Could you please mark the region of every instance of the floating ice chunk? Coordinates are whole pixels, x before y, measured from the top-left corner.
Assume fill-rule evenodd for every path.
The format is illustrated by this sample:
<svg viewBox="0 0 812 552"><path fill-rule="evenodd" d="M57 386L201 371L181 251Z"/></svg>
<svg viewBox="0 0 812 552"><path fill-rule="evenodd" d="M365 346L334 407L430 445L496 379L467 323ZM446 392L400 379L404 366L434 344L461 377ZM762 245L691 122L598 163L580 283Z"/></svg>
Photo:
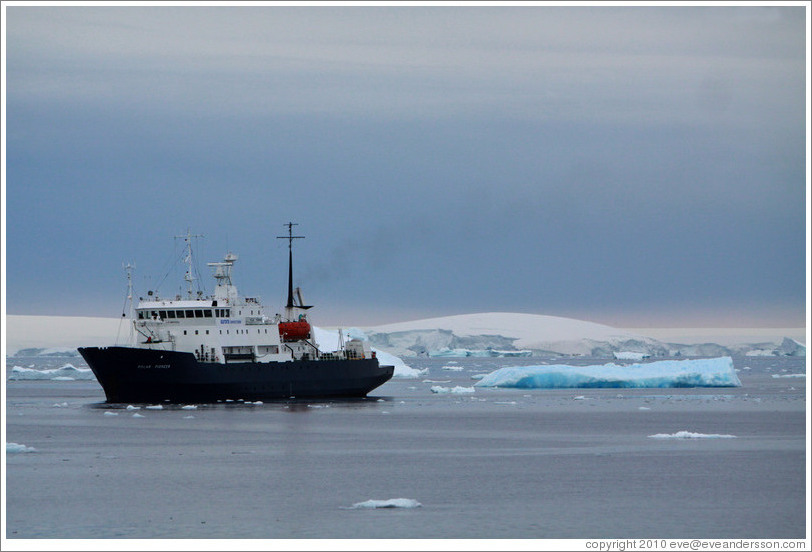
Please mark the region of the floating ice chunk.
<svg viewBox="0 0 812 552"><path fill-rule="evenodd" d="M736 387L742 385L733 368L733 363L730 356L710 359L697 359L677 361L659 361L648 363L640 363L624 366L613 364L586 366L548 365L505 367L488 374L474 385L481 387L551 388L657 388L680 387Z"/></svg>
<svg viewBox="0 0 812 552"><path fill-rule="evenodd" d="M397 499L379 500L375 500L373 499L357 503L352 506L353 509L367 509L390 508L417 508L423 505L416 500L403 498L395 498Z"/></svg>
<svg viewBox="0 0 812 552"><path fill-rule="evenodd" d="M441 386L432 386L431 389L432 392L438 394L466 394L475 392L475 387L468 387L456 386L452 388L445 387Z"/></svg>
<svg viewBox="0 0 812 552"><path fill-rule="evenodd" d="M139 406L128 405L126 408L126 410L139 410L142 408Z"/></svg>
<svg viewBox="0 0 812 552"><path fill-rule="evenodd" d="M480 380L486 376L487 375L489 374L485 373L477 373L479 374L474 374L469 377L474 380Z"/></svg>
<svg viewBox="0 0 812 552"><path fill-rule="evenodd" d="M623 351L618 351L613 353L615 359L622 360L630 360L639 361L644 359L650 357L650 354L641 352Z"/></svg>
<svg viewBox="0 0 812 552"><path fill-rule="evenodd" d="M63 407L68 407L68 403L66 402L62 402L64 403L57 403L53 404L53 407L60 407L65 408Z"/></svg>
<svg viewBox="0 0 812 552"><path fill-rule="evenodd" d="M380 364L383 365L394 365L394 370L393 377L402 378L416 378L427 373L428 369L419 370L409 366L400 358L384 351L377 349L373 349Z"/></svg>
<svg viewBox="0 0 812 552"><path fill-rule="evenodd" d="M736 435L722 434L706 434L689 432L682 430L684 431L679 431L673 434L659 434L649 435L648 438L661 439L719 439L736 438Z"/></svg>
<svg viewBox="0 0 812 552"><path fill-rule="evenodd" d="M118 414L117 412L105 411L104 414L106 416L118 416Z"/></svg>
<svg viewBox="0 0 812 552"><path fill-rule="evenodd" d="M137 412L132 415L133 418L143 418L146 417L142 415Z"/></svg>
<svg viewBox="0 0 812 552"><path fill-rule="evenodd" d="M192 415L188 415L183 417L185 419L193 419L196 417Z"/></svg>
<svg viewBox="0 0 812 552"><path fill-rule="evenodd" d="M185 405L181 407L184 410L196 410L198 406L194 405Z"/></svg>
<svg viewBox="0 0 812 552"><path fill-rule="evenodd" d="M806 377L806 373L793 373L791 374L772 374L771 377L774 378L797 378Z"/></svg>
<svg viewBox="0 0 812 552"><path fill-rule="evenodd" d="M649 407L641 406L637 409L643 411L650 410L650 408Z"/></svg>
<svg viewBox="0 0 812 552"><path fill-rule="evenodd" d="M149 405L145 407L146 409L157 410L162 410L164 406L160 405Z"/></svg>
<svg viewBox="0 0 812 552"><path fill-rule="evenodd" d="M6 450L7 454L14 453L27 453L36 452L36 448L25 446L27 445L11 442L6 442Z"/></svg>
<svg viewBox="0 0 812 552"><path fill-rule="evenodd" d="M263 401L256 401L252 404L257 405L262 405L264 404Z"/></svg>
<svg viewBox="0 0 812 552"><path fill-rule="evenodd" d="M463 366L455 365L446 365L442 367L442 370L451 371L463 371L464 367Z"/></svg>
<svg viewBox="0 0 812 552"><path fill-rule="evenodd" d="M14 366L8 376L8 380L49 380L60 381L83 380L91 380L95 379L91 369L87 369L77 368L71 364L66 364L57 369L52 369L40 370L18 366Z"/></svg>

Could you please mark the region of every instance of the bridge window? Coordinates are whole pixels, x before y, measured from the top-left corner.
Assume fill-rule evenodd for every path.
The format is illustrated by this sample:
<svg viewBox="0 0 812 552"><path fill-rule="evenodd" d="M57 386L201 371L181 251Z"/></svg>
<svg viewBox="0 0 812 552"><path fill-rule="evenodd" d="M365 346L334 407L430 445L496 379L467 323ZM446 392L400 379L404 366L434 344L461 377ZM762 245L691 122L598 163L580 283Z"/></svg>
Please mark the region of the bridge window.
<svg viewBox="0 0 812 552"><path fill-rule="evenodd" d="M177 312L173 310L169 310L168 312L167 310L167 317L171 319L174 319L175 317L175 312Z"/></svg>
<svg viewBox="0 0 812 552"><path fill-rule="evenodd" d="M163 310L159 311L159 317L162 319L166 319L167 317L167 311Z"/></svg>
<svg viewBox="0 0 812 552"><path fill-rule="evenodd" d="M204 309L204 317L207 318L211 318L212 316L212 312L210 309L206 309L205 311Z"/></svg>
<svg viewBox="0 0 812 552"><path fill-rule="evenodd" d="M194 318L194 310L185 310L185 317L188 318Z"/></svg>
<svg viewBox="0 0 812 552"><path fill-rule="evenodd" d="M203 318L203 311L199 309L194 311L194 316L199 318Z"/></svg>

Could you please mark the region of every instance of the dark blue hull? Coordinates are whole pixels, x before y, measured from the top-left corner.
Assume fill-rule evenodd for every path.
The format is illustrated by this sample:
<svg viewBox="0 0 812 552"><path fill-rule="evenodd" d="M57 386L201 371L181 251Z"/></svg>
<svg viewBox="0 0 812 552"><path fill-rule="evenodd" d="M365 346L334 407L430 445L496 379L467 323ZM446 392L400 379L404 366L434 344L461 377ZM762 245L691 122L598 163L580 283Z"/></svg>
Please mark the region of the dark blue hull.
<svg viewBox="0 0 812 552"><path fill-rule="evenodd" d="M380 366L377 359L333 360L305 360L286 362L239 362L226 364L198 362L192 353L160 351L147 349L123 347L87 347L78 349L101 385L109 403L154 403L167 401L175 403L200 403L231 399L258 400L291 398L362 397L392 378L394 366Z"/></svg>

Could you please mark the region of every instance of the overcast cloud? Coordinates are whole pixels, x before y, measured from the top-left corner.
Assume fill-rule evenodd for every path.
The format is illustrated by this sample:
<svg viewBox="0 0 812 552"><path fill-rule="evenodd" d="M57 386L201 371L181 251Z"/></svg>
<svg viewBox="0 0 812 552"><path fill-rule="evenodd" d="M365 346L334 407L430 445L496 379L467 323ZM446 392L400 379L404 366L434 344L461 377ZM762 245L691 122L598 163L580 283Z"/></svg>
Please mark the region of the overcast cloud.
<svg viewBox="0 0 812 552"><path fill-rule="evenodd" d="M141 294L161 281L186 229L206 235L199 243L201 272L230 248L241 256L234 276L243 291L276 306L285 299L286 255L281 225L291 219L308 239L296 242L296 273L317 323L375 324L429 316L485 311L513 311L576 317L616 325L803 326L805 298L805 101L805 24L803 7L150 7L11 7L6 11L7 101L7 313L119 315L124 287L122 260L136 261L136 286ZM182 282L169 278L160 290L173 295Z"/></svg>

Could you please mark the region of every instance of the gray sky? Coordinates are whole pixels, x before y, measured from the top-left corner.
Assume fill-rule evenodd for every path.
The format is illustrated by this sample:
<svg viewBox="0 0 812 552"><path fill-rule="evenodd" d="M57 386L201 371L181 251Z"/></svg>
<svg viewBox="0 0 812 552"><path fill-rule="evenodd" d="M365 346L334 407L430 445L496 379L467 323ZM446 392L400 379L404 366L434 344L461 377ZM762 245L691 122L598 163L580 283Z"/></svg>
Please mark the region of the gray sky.
<svg viewBox="0 0 812 552"><path fill-rule="evenodd" d="M487 311L512 311L575 317L618 326L803 326L806 299L805 28L804 7L262 7L9 7L6 12L7 100L6 307L8 314L120 315L126 286L121 262L134 261L137 294L155 287L168 296L180 290L182 271L169 269L182 244L172 237L187 231L206 235L196 246L208 292L213 286L205 262L219 260L229 248L240 255L234 276L242 291L281 306L286 296L286 246L276 238L290 219L307 239L295 243L295 279L302 287L316 323L370 325L424 317Z"/></svg>

